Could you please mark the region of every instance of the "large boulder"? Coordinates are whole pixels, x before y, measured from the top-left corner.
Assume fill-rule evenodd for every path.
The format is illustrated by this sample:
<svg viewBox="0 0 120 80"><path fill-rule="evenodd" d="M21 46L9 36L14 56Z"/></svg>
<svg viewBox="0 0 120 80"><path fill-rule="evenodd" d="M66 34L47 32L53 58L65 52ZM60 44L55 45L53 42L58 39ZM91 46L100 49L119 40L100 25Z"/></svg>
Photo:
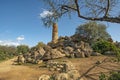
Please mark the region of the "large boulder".
<svg viewBox="0 0 120 80"><path fill-rule="evenodd" d="M67 72L69 76L70 79L73 80L78 80L80 76L79 72L77 71L79 70L71 70Z"/></svg>
<svg viewBox="0 0 120 80"><path fill-rule="evenodd" d="M22 55L20 55L18 56L19 64L21 62L22 63L26 62L27 63L35 63L40 64L42 61L41 60L44 54L45 54L45 50L41 47L37 48L31 49L32 50ZM23 62L23 60L24 60L24 61Z"/></svg>
<svg viewBox="0 0 120 80"><path fill-rule="evenodd" d="M36 50L31 52L31 57L36 60L40 60L43 56L45 54L45 50L41 47L37 49Z"/></svg>
<svg viewBox="0 0 120 80"><path fill-rule="evenodd" d="M74 48L69 46L68 46L64 48L64 52L67 57L74 58L74 54L73 51L74 53Z"/></svg>
<svg viewBox="0 0 120 80"><path fill-rule="evenodd" d="M39 77L39 80L50 80L50 76L48 75L44 75L46 74L42 75Z"/></svg>
<svg viewBox="0 0 120 80"><path fill-rule="evenodd" d="M55 79L53 80L69 80L69 75L66 73L60 73L56 75L55 74Z"/></svg>
<svg viewBox="0 0 120 80"><path fill-rule="evenodd" d="M38 53L42 56L45 54L45 50L43 48L39 48L38 51Z"/></svg>
<svg viewBox="0 0 120 80"><path fill-rule="evenodd" d="M25 59L23 55L19 55L17 59L17 61L20 65L21 64L25 63Z"/></svg>
<svg viewBox="0 0 120 80"><path fill-rule="evenodd" d="M103 53L105 54L103 55L114 55L116 53L113 51L107 51Z"/></svg>
<svg viewBox="0 0 120 80"><path fill-rule="evenodd" d="M82 51L80 50L82 49L76 49L78 50L74 51L75 57L80 58L84 58L85 57L85 53Z"/></svg>
<svg viewBox="0 0 120 80"><path fill-rule="evenodd" d="M96 52L92 52L91 56L101 56L103 54Z"/></svg>
<svg viewBox="0 0 120 80"><path fill-rule="evenodd" d="M74 49L75 48L73 48L69 46L67 46L66 48L65 46L65 51L70 52L68 53L72 53Z"/></svg>
<svg viewBox="0 0 120 80"><path fill-rule="evenodd" d="M82 41L81 42L75 45L75 49L76 49L74 52L76 57L79 57L77 58L82 57L84 58L85 57L89 57L92 53L92 49L89 44Z"/></svg>
<svg viewBox="0 0 120 80"><path fill-rule="evenodd" d="M45 60L55 59L60 58L65 56L65 54L63 54L59 51L56 49L52 49L47 51L46 52L43 57L42 59Z"/></svg>

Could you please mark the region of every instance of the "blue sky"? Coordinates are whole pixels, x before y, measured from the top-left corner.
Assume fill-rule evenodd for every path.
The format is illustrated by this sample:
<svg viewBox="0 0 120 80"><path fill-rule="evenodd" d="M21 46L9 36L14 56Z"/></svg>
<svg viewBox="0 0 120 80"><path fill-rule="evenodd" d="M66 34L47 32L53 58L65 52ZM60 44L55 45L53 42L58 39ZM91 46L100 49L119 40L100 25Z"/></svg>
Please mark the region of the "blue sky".
<svg viewBox="0 0 120 80"><path fill-rule="evenodd" d="M38 42L42 42L46 43L51 41L52 34L51 30L53 29L49 28L45 28L45 26L43 25L39 15L44 11L42 10L46 8L45 7L40 1L41 0L0 0L0 44L18 44L16 45L22 44L26 44L30 46L35 46ZM65 35L69 36L73 34L74 34L76 27L81 24L85 22L85 21L80 19L76 16L75 16L70 19L68 17L64 16L63 18L59 20L58 24L59 30L59 36L65 36ZM104 22L108 27L107 31L110 33L114 41L120 41L120 24L119 24Z"/></svg>

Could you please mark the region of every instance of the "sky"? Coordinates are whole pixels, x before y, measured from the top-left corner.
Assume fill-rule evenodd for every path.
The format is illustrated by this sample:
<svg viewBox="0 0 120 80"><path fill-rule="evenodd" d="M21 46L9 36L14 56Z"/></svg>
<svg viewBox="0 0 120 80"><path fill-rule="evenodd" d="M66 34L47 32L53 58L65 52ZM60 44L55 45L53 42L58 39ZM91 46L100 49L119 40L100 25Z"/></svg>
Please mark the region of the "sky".
<svg viewBox="0 0 120 80"><path fill-rule="evenodd" d="M52 28L46 28L43 24L41 20L40 16L44 16L43 17L47 14L46 13L52 14L53 13L45 12L44 13L45 9L45 5L40 2L40 0L0 0L0 45L17 45L15 46L22 44L28 45L32 47L33 46L37 45L38 42L42 42L47 43L51 41L52 33ZM75 29L81 24L83 24L87 21L83 20L82 20L76 16L75 16L70 19L66 16L63 16L58 22L59 37L60 36L70 36L74 34L75 33ZM115 42L116 41L120 41L120 24L104 22L108 28L107 30Z"/></svg>

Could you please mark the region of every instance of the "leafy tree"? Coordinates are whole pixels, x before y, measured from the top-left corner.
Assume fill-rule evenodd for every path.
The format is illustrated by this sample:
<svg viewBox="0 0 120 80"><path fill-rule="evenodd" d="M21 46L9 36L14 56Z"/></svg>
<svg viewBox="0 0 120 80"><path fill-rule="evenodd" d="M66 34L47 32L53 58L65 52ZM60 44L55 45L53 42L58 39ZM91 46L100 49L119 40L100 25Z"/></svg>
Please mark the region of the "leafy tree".
<svg viewBox="0 0 120 80"><path fill-rule="evenodd" d="M42 46L42 48L46 46L43 42L39 42L36 47L39 48L41 48Z"/></svg>
<svg viewBox="0 0 120 80"><path fill-rule="evenodd" d="M15 56L16 52L16 47L12 46L0 46L0 60L3 60L11 58L14 56Z"/></svg>
<svg viewBox="0 0 120 80"><path fill-rule="evenodd" d="M106 30L106 26L103 24L99 24L95 22L90 22L86 23L82 25L78 26L78 28L76 28L76 30L75 35L76 35L81 39L90 43L97 41L99 39L107 40L111 37L110 36L107 32Z"/></svg>
<svg viewBox="0 0 120 80"><path fill-rule="evenodd" d="M51 11L56 15L52 16L56 18L53 19L51 15L51 19L55 20L67 14L67 15L71 15L73 13L78 15L78 17L86 20L91 20L102 21L106 21L111 22L120 23L120 17L118 7L119 9L119 0L40 0L46 2L46 5L44 6L48 5L49 12L50 11ZM113 13L116 12L115 14Z"/></svg>
<svg viewBox="0 0 120 80"><path fill-rule="evenodd" d="M20 53L24 54L28 52L29 51L29 47L26 45L21 45L17 46L17 53L20 54Z"/></svg>

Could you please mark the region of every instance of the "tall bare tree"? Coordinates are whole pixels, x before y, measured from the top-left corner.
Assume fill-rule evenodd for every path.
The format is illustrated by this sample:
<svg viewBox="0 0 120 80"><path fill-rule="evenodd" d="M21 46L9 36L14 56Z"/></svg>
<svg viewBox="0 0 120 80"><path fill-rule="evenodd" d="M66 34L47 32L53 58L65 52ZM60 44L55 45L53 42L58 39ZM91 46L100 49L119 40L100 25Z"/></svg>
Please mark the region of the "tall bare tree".
<svg viewBox="0 0 120 80"><path fill-rule="evenodd" d="M116 23L120 23L120 14L119 10L120 12L119 6L120 8L119 3L120 5L119 0L44 0L44 3L45 1L47 6L48 4L48 8L49 10L54 12L55 14L54 19L57 19L61 17L66 14L67 14L71 15L69 14L74 13L78 15L78 17L83 19L88 20L104 21Z"/></svg>
<svg viewBox="0 0 120 80"><path fill-rule="evenodd" d="M60 16L60 14L59 16L55 9L53 4L56 4L52 2L48 0L49 1L45 0L44 0L42 1L50 5L52 8L51 10L47 10L48 12L47 16L46 16L42 18L41 18L43 22L43 23L46 27L50 27L52 24L52 43L57 43L58 39L58 27L57 23L58 19Z"/></svg>

